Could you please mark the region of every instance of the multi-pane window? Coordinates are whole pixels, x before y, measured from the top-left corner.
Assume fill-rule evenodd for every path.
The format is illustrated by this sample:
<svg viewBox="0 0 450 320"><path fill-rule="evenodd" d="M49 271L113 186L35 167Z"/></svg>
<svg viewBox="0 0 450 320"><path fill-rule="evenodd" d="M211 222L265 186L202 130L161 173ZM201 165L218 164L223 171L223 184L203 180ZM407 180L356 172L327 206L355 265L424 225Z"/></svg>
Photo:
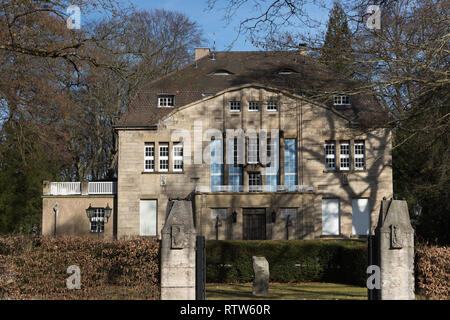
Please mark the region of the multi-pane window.
<svg viewBox="0 0 450 320"><path fill-rule="evenodd" d="M255 192L262 191L262 187L261 174L258 172L250 172L249 175L249 192Z"/></svg>
<svg viewBox="0 0 450 320"><path fill-rule="evenodd" d="M229 153L228 151L229 159L229 183L232 192L239 192L242 185L243 185L242 180L242 168L238 164L238 142L237 138L232 138L234 139L229 139L228 146Z"/></svg>
<svg viewBox="0 0 450 320"><path fill-rule="evenodd" d="M183 171L183 145L182 143L178 143L173 145L173 171L175 172L179 172Z"/></svg>
<svg viewBox="0 0 450 320"><path fill-rule="evenodd" d="M259 101L249 101L248 108L249 111L259 111L259 107L260 105Z"/></svg>
<svg viewBox="0 0 450 320"><path fill-rule="evenodd" d="M350 97L347 95L335 95L334 98L334 105L349 105L350 103Z"/></svg>
<svg viewBox="0 0 450 320"><path fill-rule="evenodd" d="M255 136L251 137L249 137L248 142L248 163L250 164L254 164L258 163L258 159L259 147L258 138Z"/></svg>
<svg viewBox="0 0 450 320"><path fill-rule="evenodd" d="M364 140L359 140L354 142L354 162L355 170L364 170L365 168L365 144Z"/></svg>
<svg viewBox="0 0 450 320"><path fill-rule="evenodd" d="M349 170L350 168L350 143L347 141L341 141L340 144L340 170Z"/></svg>
<svg viewBox="0 0 450 320"><path fill-rule="evenodd" d="M214 192L220 191L220 188L223 184L223 169L222 146L222 140L212 140L210 144L210 149L211 153L210 156L210 173L211 191Z"/></svg>
<svg viewBox="0 0 450 320"><path fill-rule="evenodd" d="M286 219L289 215L290 219L295 219L297 218L297 214L298 210L297 208L281 208L281 217L284 219Z"/></svg>
<svg viewBox="0 0 450 320"><path fill-rule="evenodd" d="M266 167L266 184L269 192L276 192L279 180L278 178L279 158L279 154L278 139L268 138L267 141L267 163L268 167Z"/></svg>
<svg viewBox="0 0 450 320"><path fill-rule="evenodd" d="M163 172L167 172L169 168L169 144L167 143L159 143L159 171Z"/></svg>
<svg viewBox="0 0 450 320"><path fill-rule="evenodd" d="M229 107L231 112L240 112L241 110L241 102L239 101L230 101L229 103Z"/></svg>
<svg viewBox="0 0 450 320"><path fill-rule="evenodd" d="M159 95L158 98L158 107L173 107L174 105L174 95Z"/></svg>
<svg viewBox="0 0 450 320"><path fill-rule="evenodd" d="M285 139L285 154L284 152L285 160L285 185L288 191L294 191L297 184L298 169L297 160L297 139Z"/></svg>
<svg viewBox="0 0 450 320"><path fill-rule="evenodd" d="M94 211L94 215L90 220L90 232L96 233L99 232L104 232L104 216L105 216L103 208L95 208Z"/></svg>
<svg viewBox="0 0 450 320"><path fill-rule="evenodd" d="M153 172L154 170L155 162L154 164L155 147L154 143L145 143L144 167L144 171Z"/></svg>
<svg viewBox="0 0 450 320"><path fill-rule="evenodd" d="M328 170L335 170L336 168L336 157L335 146L335 142L328 142L326 143L325 144L325 169Z"/></svg>
<svg viewBox="0 0 450 320"><path fill-rule="evenodd" d="M227 217L227 213L228 209L226 208L212 208L211 211L211 218L215 219L215 218L219 217L220 219L225 220Z"/></svg>
<svg viewBox="0 0 450 320"><path fill-rule="evenodd" d="M267 111L278 111L278 103L279 102L271 100L273 101L268 101L267 104Z"/></svg>

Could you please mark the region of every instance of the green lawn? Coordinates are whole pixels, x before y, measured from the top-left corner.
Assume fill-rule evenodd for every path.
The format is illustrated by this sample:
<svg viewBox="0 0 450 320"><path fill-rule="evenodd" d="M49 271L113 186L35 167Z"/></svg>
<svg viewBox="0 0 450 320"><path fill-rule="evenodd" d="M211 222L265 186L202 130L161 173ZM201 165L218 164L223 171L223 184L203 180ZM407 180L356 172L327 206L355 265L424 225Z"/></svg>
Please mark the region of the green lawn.
<svg viewBox="0 0 450 320"><path fill-rule="evenodd" d="M276 300L280 299L287 300L367 300L367 288L341 284L327 283L308 282L306 283L270 283L268 295L262 296L252 296L252 283L232 284L207 283L206 288L206 300L236 300L257 299Z"/></svg>

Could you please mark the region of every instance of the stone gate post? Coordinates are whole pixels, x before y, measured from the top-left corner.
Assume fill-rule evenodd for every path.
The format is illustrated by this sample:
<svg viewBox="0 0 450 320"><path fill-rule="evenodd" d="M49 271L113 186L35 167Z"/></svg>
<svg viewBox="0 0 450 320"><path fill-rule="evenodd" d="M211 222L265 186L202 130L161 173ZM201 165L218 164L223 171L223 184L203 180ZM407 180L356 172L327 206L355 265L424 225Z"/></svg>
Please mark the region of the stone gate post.
<svg viewBox="0 0 450 320"><path fill-rule="evenodd" d="M407 202L403 200L383 200L381 204L380 214L377 228L375 230L376 240L378 243L378 258L381 275L381 290L380 295L382 300L412 300L415 298L414 291L414 231L411 225L408 211Z"/></svg>
<svg viewBox="0 0 450 320"><path fill-rule="evenodd" d="M196 250L195 252L196 240L196 233L193 222L192 204L191 201L181 200L174 200L168 206L172 205L164 226L162 230L161 255L161 300L195 300L196 296L195 283L195 275L196 273L195 264Z"/></svg>

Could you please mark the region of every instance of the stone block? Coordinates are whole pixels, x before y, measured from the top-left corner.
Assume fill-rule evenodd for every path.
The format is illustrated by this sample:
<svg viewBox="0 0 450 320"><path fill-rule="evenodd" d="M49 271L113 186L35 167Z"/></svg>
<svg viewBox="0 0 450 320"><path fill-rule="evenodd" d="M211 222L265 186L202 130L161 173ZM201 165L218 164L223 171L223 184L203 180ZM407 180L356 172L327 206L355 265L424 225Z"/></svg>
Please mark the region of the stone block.
<svg viewBox="0 0 450 320"><path fill-rule="evenodd" d="M265 295L268 293L269 285L269 264L265 257L260 257L252 256L253 263L254 275L253 287L252 294L255 295Z"/></svg>

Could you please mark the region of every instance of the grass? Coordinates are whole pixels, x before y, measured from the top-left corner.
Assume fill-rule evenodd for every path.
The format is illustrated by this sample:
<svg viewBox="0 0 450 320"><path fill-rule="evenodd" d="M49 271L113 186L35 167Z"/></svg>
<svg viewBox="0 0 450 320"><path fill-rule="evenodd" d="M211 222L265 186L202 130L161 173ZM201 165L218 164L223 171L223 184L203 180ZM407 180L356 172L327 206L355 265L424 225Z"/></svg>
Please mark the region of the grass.
<svg viewBox="0 0 450 320"><path fill-rule="evenodd" d="M306 283L270 283L268 295L262 296L256 296L252 295L252 283L223 284L221 283L208 283L206 286L206 300L245 300L249 299L280 300L367 300L367 288L348 285L329 283L308 282Z"/></svg>

